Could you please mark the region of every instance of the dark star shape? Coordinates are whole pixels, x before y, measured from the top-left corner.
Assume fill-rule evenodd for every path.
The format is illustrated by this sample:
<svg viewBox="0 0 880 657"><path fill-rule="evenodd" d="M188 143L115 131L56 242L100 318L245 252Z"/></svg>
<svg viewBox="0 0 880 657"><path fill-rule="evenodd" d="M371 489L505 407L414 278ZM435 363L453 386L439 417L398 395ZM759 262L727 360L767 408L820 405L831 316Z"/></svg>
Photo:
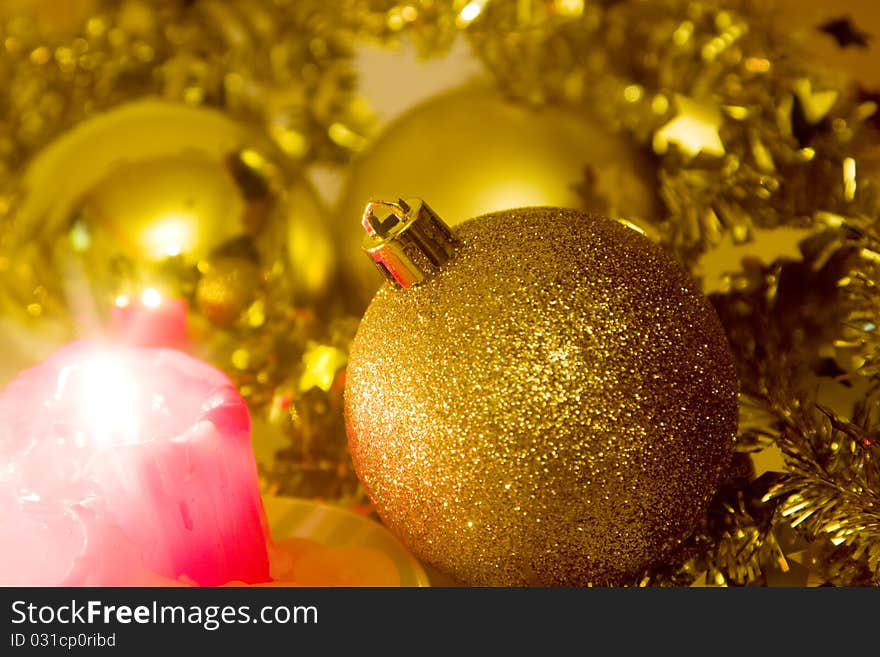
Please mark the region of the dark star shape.
<svg viewBox="0 0 880 657"><path fill-rule="evenodd" d="M851 45L863 48L868 48L868 40L873 36L858 29L852 22L849 16L843 16L838 18L834 18L818 26L817 29L833 37L841 48L845 48Z"/></svg>

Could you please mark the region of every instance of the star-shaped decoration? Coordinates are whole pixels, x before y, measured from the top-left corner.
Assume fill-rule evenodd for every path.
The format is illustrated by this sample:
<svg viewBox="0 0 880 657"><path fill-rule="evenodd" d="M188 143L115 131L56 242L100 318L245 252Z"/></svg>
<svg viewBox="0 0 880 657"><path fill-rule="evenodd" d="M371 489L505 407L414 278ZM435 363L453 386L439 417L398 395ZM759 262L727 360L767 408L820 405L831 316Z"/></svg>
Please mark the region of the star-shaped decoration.
<svg viewBox="0 0 880 657"><path fill-rule="evenodd" d="M794 82L794 92L806 120L810 125L815 125L824 120L840 96L838 90L815 91L812 86L812 81L807 78L802 78Z"/></svg>
<svg viewBox="0 0 880 657"><path fill-rule="evenodd" d="M304 368L299 383L299 388L302 393L314 387L328 392L333 384L338 373L347 364L347 357L345 353L333 346L311 343L303 357Z"/></svg>
<svg viewBox="0 0 880 657"><path fill-rule="evenodd" d="M833 37L841 48L852 46L863 48L868 48L868 41L871 37L871 35L858 29L847 15L838 18L834 18L818 26L818 30Z"/></svg>
<svg viewBox="0 0 880 657"><path fill-rule="evenodd" d="M814 135L827 129L828 125L827 117L839 97L839 92L835 90L813 91L812 81L806 78L796 80L793 86L793 93L785 97L780 103L778 110L778 114L782 127L795 137L801 146L805 146L810 143Z"/></svg>
<svg viewBox="0 0 880 657"><path fill-rule="evenodd" d="M726 151L719 132L723 119L720 109L713 104L698 101L676 93L675 101L678 112L676 116L657 131L653 139L653 147L656 153L662 154L667 151L670 143L675 144L687 157L692 158L701 153L719 157L724 155Z"/></svg>

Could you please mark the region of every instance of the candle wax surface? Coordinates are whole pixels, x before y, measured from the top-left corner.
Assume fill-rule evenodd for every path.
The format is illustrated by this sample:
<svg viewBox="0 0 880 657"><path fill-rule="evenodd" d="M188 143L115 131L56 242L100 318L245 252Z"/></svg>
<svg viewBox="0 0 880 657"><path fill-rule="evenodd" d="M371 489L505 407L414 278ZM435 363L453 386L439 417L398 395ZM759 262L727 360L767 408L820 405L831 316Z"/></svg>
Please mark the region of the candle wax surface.
<svg viewBox="0 0 880 657"><path fill-rule="evenodd" d="M146 585L180 579L200 585L217 585L232 581L255 583L269 581L266 523L250 439L250 420L245 403L225 375L204 363L175 350L78 342L64 347L44 362L20 374L0 394L0 585Z"/></svg>
<svg viewBox="0 0 880 657"><path fill-rule="evenodd" d="M186 303L180 299L164 299L155 289L146 289L140 297L130 301L127 297L120 297L110 310L110 329L123 343L140 346L165 347L186 350L188 346L186 315Z"/></svg>

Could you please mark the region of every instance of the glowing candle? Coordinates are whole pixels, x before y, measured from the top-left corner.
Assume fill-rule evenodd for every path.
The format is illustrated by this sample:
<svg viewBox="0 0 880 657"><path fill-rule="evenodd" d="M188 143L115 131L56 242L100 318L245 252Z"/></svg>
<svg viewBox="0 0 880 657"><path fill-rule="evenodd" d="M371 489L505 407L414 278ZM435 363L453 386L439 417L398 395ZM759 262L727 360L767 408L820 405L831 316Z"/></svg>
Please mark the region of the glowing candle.
<svg viewBox="0 0 880 657"><path fill-rule="evenodd" d="M20 374L0 395L0 585L139 585L179 579L212 586L234 580L251 583L268 581L267 531L250 439L250 419L244 402L225 375L208 365L174 350L81 342L70 344L42 363Z"/></svg>
<svg viewBox="0 0 880 657"><path fill-rule="evenodd" d="M126 295L119 295L111 309L110 329L113 335L128 344L143 346L167 347L184 350L188 345L186 329L186 306L184 300L163 298L159 291L153 288L146 288L138 296L131 298Z"/></svg>

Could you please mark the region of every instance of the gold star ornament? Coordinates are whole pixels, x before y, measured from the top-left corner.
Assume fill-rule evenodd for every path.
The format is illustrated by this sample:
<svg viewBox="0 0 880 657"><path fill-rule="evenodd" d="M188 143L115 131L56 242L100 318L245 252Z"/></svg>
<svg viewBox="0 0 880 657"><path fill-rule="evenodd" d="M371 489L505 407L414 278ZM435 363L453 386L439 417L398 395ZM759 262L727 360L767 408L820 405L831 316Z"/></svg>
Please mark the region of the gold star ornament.
<svg viewBox="0 0 880 657"><path fill-rule="evenodd" d="M722 115L720 109L714 105L689 98L676 93L675 101L678 112L676 116L658 130L654 135L653 144L654 151L659 154L667 153L670 143L676 145L687 158L692 158L701 153L719 157L725 154L725 148L719 133L722 122Z"/></svg>

